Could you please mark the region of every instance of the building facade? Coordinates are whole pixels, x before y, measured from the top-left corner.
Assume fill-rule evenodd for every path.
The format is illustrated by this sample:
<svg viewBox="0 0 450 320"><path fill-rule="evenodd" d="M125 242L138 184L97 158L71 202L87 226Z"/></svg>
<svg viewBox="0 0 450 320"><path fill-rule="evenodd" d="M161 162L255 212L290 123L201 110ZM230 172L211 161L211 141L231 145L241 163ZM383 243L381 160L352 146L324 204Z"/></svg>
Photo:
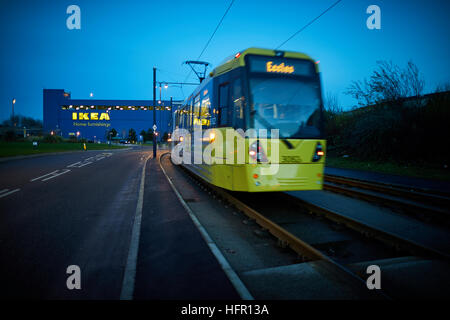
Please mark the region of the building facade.
<svg viewBox="0 0 450 320"><path fill-rule="evenodd" d="M107 100L85 99L71 99L71 94L61 89L43 89L43 124L44 132L48 133L52 132L65 138L76 137L96 141L105 142L108 138L109 130L115 129L118 134L118 138L127 139L129 130L134 128L138 138L142 130L147 131L153 127L153 100ZM174 111L181 102L169 101L156 101L156 123L158 135L158 139L162 139L164 133L172 133L172 115Z"/></svg>

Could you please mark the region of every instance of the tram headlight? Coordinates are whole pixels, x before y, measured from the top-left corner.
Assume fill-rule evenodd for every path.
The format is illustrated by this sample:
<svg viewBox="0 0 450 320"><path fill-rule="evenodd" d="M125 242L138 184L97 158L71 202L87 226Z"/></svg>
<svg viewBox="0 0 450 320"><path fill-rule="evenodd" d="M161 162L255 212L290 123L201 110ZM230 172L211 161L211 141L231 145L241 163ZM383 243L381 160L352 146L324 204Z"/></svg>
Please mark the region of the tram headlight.
<svg viewBox="0 0 450 320"><path fill-rule="evenodd" d="M257 140L250 145L249 150L249 157L258 163L263 163L268 162L267 156L266 155L259 141L260 140Z"/></svg>
<svg viewBox="0 0 450 320"><path fill-rule="evenodd" d="M324 154L323 148L320 142L319 141L316 145L316 146L313 158L312 157L312 162L316 162L320 160Z"/></svg>

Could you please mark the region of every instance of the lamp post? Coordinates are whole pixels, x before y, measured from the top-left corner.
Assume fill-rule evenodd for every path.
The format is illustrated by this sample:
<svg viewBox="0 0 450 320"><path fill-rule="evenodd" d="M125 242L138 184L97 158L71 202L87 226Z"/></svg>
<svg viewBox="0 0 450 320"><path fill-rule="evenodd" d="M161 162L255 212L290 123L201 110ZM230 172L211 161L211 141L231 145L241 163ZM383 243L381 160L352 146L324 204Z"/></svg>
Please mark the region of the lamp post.
<svg viewBox="0 0 450 320"><path fill-rule="evenodd" d="M153 127L155 128L156 126L156 69L154 66L153 71ZM156 159L156 153L157 153L155 129L154 129L153 140L153 158Z"/></svg>
<svg viewBox="0 0 450 320"><path fill-rule="evenodd" d="M168 126L169 136L170 138L170 131L173 131L172 125L173 115L173 98L171 95L170 99L170 103L169 118L169 122Z"/></svg>
<svg viewBox="0 0 450 320"><path fill-rule="evenodd" d="M14 106L16 102L16 100L17 99L13 98L12 103L12 126L15 127L14 112Z"/></svg>

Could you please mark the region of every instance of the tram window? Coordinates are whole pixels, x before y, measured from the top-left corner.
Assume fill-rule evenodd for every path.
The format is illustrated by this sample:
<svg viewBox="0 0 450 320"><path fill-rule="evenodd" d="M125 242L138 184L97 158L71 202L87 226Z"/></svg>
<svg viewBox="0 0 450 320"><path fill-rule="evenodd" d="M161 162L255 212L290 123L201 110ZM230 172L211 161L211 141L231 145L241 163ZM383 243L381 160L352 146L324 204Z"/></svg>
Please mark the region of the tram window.
<svg viewBox="0 0 450 320"><path fill-rule="evenodd" d="M199 126L201 122L200 117L201 116L200 111L201 111L200 94L198 94L194 99L193 119L193 127Z"/></svg>
<svg viewBox="0 0 450 320"><path fill-rule="evenodd" d="M219 87L219 103L218 126L221 127L227 126L229 122L228 116L229 96L229 85L228 83Z"/></svg>
<svg viewBox="0 0 450 320"><path fill-rule="evenodd" d="M200 119L203 128L209 128L210 126L210 120L211 116L210 112L210 107L211 105L209 96L206 96L202 98L201 108Z"/></svg>
<svg viewBox="0 0 450 320"><path fill-rule="evenodd" d="M186 113L186 128L187 130L191 130L192 120L192 99L190 100L189 101L185 111Z"/></svg>
<svg viewBox="0 0 450 320"><path fill-rule="evenodd" d="M190 128L190 107L188 102L188 105L186 105L183 111L184 124L184 128L187 130L191 129Z"/></svg>
<svg viewBox="0 0 450 320"><path fill-rule="evenodd" d="M244 99L242 96L242 90L241 79L238 79L234 81L233 86L232 102L233 108L234 128L237 129L244 129Z"/></svg>
<svg viewBox="0 0 450 320"><path fill-rule="evenodd" d="M176 110L175 113L175 127L174 129L181 127L179 126L180 120L179 110Z"/></svg>
<svg viewBox="0 0 450 320"><path fill-rule="evenodd" d="M181 115L180 113L181 120L181 124L182 128L186 129L187 128L186 125L186 121L187 123L186 118L187 118L186 113L186 106L184 106L181 110Z"/></svg>

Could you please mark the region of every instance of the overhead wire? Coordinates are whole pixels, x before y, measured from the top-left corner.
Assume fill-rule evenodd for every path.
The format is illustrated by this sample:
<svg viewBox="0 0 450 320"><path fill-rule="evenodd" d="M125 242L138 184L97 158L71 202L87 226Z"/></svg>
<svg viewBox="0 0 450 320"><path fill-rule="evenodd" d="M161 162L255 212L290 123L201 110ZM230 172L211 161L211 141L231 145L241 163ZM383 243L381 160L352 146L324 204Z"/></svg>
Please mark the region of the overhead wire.
<svg viewBox="0 0 450 320"><path fill-rule="evenodd" d="M220 20L217 25L210 37L203 48L201 52L197 58L198 61L206 50L213 38L223 21L226 16L231 8L235 0L232 0L230 4L227 8L225 12ZM185 83L187 80L193 71L191 69L189 73L187 76L184 81Z"/></svg>
<svg viewBox="0 0 450 320"><path fill-rule="evenodd" d="M274 49L277 50L280 48L289 41L304 30L316 21L326 13L329 11L339 3L343 0L338 0L325 10L319 15L313 19L300 29L293 34L286 40L279 45L279 46Z"/></svg>

